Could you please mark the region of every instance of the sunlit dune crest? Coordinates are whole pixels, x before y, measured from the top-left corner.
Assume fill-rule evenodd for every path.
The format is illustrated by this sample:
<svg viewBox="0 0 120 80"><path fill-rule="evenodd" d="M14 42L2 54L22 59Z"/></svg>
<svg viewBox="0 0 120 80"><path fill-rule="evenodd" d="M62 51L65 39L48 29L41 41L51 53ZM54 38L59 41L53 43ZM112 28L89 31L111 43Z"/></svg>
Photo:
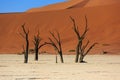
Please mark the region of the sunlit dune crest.
<svg viewBox="0 0 120 80"><path fill-rule="evenodd" d="M103 6L107 5L116 4L120 3L120 0L67 0L69 1L54 4L46 6L39 8L34 8L27 11L28 12L33 12L46 11L60 10L64 9L75 8L86 7L90 7Z"/></svg>

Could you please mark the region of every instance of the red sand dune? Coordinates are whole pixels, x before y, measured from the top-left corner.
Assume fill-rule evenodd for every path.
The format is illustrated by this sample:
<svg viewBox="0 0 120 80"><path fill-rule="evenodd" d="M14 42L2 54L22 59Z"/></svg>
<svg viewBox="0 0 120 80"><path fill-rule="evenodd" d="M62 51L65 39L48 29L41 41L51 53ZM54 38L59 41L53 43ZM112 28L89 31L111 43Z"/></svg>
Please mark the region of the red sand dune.
<svg viewBox="0 0 120 80"><path fill-rule="evenodd" d="M69 16L71 16L75 19L78 26L80 30L80 32L83 32L85 24L85 21L84 16L86 15L88 19L89 31L87 34L87 39L89 39L91 43L95 42L99 43L92 51L91 53L100 54L104 51L109 53L110 54L120 54L120 9L120 5L119 0L90 0L83 5L83 2L80 2L78 0L74 0L74 5L71 3L67 8L62 5L65 4L66 4L71 2L67 2L58 4L59 5L59 9L57 6L55 9L48 9L48 11L46 13L47 8L44 13L41 8L38 10L33 11L35 10L30 11L30 10L26 13L22 13L4 14L0 14L0 53L14 53L22 51L22 45L24 44L24 40L21 36L20 38L19 32L21 32L21 25L24 23L26 23L25 27L29 28L30 32L30 48L33 48L33 45L32 40L34 35L38 29L39 29L43 42L48 40L49 32L50 31L54 31L56 30L60 32L61 38L62 40L64 53L68 54L72 54L71 53L67 51L75 49L77 42L77 38L75 34L72 29L73 25L71 20L70 20ZM51 52L53 51L53 48L49 46L46 46L42 48L41 51L46 51L44 50ZM76 1L78 1L79 2L75 2ZM105 3L102 2L104 1ZM45 7L48 8L50 7ZM79 0L81 1L83 0ZM84 0L86 1L88 0Z"/></svg>
<svg viewBox="0 0 120 80"><path fill-rule="evenodd" d="M84 7L90 7L101 6L113 4L120 3L120 0L67 0L69 1L59 3L46 6L39 8L34 8L27 11L28 12L35 12L46 11L59 10L67 9L71 8L75 8L79 7L77 8Z"/></svg>
<svg viewBox="0 0 120 80"><path fill-rule="evenodd" d="M83 1L84 0L71 0L69 1L63 2L50 5L39 8L34 8L27 11L28 12L35 12L42 11L46 11L59 10L66 9L79 3Z"/></svg>

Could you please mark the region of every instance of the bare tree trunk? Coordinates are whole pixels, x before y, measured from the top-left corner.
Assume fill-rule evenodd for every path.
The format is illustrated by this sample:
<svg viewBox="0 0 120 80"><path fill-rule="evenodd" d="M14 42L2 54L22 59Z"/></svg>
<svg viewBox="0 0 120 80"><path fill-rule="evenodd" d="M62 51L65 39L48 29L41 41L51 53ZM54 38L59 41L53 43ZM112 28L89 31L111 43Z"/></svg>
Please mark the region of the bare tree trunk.
<svg viewBox="0 0 120 80"><path fill-rule="evenodd" d="M56 57L56 63L58 63L57 58L57 54Z"/></svg>
<svg viewBox="0 0 120 80"><path fill-rule="evenodd" d="M75 61L77 64L79 57L79 50L80 42L78 42L78 44L76 48L76 56Z"/></svg>
<svg viewBox="0 0 120 80"><path fill-rule="evenodd" d="M26 37L26 47L25 58L24 63L28 63L28 57L29 49L29 45L28 34Z"/></svg>
<svg viewBox="0 0 120 80"><path fill-rule="evenodd" d="M83 63L84 63L86 62L82 59L84 59L84 55L81 55L80 57L80 61L78 62Z"/></svg>
<svg viewBox="0 0 120 80"><path fill-rule="evenodd" d="M29 31L30 30L26 31L25 26L25 24L24 24L21 26L24 33L22 34L21 32L20 35L25 39L26 45L26 49L24 55L24 63L28 63L28 59L29 47Z"/></svg>
<svg viewBox="0 0 120 80"><path fill-rule="evenodd" d="M38 55L39 50L36 46L35 51L35 60L38 61L38 57L39 53Z"/></svg>
<svg viewBox="0 0 120 80"><path fill-rule="evenodd" d="M61 61L61 63L64 63L62 52L59 52Z"/></svg>
<svg viewBox="0 0 120 80"><path fill-rule="evenodd" d="M60 56L61 63L64 63L62 51L62 48L60 36L58 32L57 33L57 37L53 34L55 33L50 32L51 36L52 34L53 40L50 38L49 39L50 42L46 42L46 44L49 44L54 47L55 50Z"/></svg>
<svg viewBox="0 0 120 80"><path fill-rule="evenodd" d="M80 33L77 25L76 24L75 20L71 17L70 17L73 23L73 29L77 37L78 41L78 43L76 49L76 56L75 61L77 64L78 60L78 58L80 63L85 63L84 59L83 61L84 58L95 45L97 43L95 43L89 47L87 51L85 53L85 50L89 43L89 39L88 41L84 46L83 43L84 38L85 40L86 34L88 31L88 27L87 18L85 15L85 20L86 24L85 29L82 35ZM80 55L80 59L79 57Z"/></svg>
<svg viewBox="0 0 120 80"><path fill-rule="evenodd" d="M35 57L35 61L38 61L39 49L39 47L41 40L39 33L39 30L36 36L35 34L33 41L34 45Z"/></svg>

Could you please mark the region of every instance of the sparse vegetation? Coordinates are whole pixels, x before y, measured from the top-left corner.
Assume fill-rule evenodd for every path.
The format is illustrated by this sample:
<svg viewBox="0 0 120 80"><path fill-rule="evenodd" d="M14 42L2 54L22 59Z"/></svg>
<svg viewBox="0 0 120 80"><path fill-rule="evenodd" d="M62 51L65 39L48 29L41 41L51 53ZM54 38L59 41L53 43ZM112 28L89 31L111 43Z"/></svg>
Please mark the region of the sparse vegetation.
<svg viewBox="0 0 120 80"><path fill-rule="evenodd" d="M78 25L77 27L75 20L70 16L71 21L72 19L73 25L73 29L76 35L77 35L78 43L76 49L76 55L75 62L77 63L79 59L80 64L81 63L85 63L84 58L90 51L97 43L93 43L86 51L86 49L89 43L89 39L86 44L83 44L83 40L86 38L86 34L88 31L88 25L87 18L85 15L85 20L86 24L85 29L82 35L79 31Z"/></svg>
<svg viewBox="0 0 120 80"><path fill-rule="evenodd" d="M33 39L34 46L35 56L35 60L38 61L38 57L39 47L41 40L39 33L38 31L38 34L34 36L34 41Z"/></svg>
<svg viewBox="0 0 120 80"><path fill-rule="evenodd" d="M62 48L60 35L57 31L56 34L56 35L52 32L50 32L50 33L52 37L51 39L49 36L48 40L49 38L49 42L44 42L46 43L40 44L40 43L42 39L40 37L39 30L37 34L38 35L34 35L33 44L34 42L34 49L30 49L32 51L29 51L29 39L28 40L29 34L29 29L27 32L24 26L26 25L24 23L22 26L23 33L24 34L20 33L23 38L25 39L26 43L26 48L25 50L23 45L23 51L25 56L25 60L24 63L27 63L28 61L28 53L30 52L35 53L35 60L38 61L39 49L43 46L47 44L51 45L54 49L60 56L61 63L64 63ZM84 60L84 58L91 50L97 43L93 43L90 47L88 47L89 43L89 39L86 43L85 45L83 42L85 40L87 32L88 32L88 24L86 15L85 17L85 21L86 23L84 32L81 34L79 31L79 29L77 25L76 24L75 19L70 16L71 21L72 19L73 25L73 29L76 35L77 35L78 43L76 49L76 50L69 50L69 52L74 52L76 51L76 55L75 62L78 63L78 62L82 63L86 62ZM56 63L58 62L57 59L57 53L56 56ZM106 54L106 52L103 52L103 54Z"/></svg>
<svg viewBox="0 0 120 80"><path fill-rule="evenodd" d="M56 54L56 63L58 63L57 56Z"/></svg>
<svg viewBox="0 0 120 80"><path fill-rule="evenodd" d="M110 52L104 51L103 50L103 54L108 54Z"/></svg>
<svg viewBox="0 0 120 80"><path fill-rule="evenodd" d="M34 41L33 39L34 46L35 56L35 60L38 61L39 50L42 46L46 45L46 43L42 44L40 44L40 43L42 39L40 37L39 30L37 34L37 35L34 36Z"/></svg>
<svg viewBox="0 0 120 80"><path fill-rule="evenodd" d="M20 27L22 27L22 31L24 32L19 34L25 39L26 45L26 49L23 51L25 51L24 56L24 63L28 63L28 59L29 47L29 30L26 30L25 28L25 24L24 24ZM24 47L24 46L23 45L23 47Z"/></svg>
<svg viewBox="0 0 120 80"><path fill-rule="evenodd" d="M51 42L46 42L46 44L49 44L54 47L54 50L57 51L57 52L60 56L61 63L64 63L63 56L62 47L61 43L60 34L57 32L56 31L57 37L56 37L54 33L50 32L51 35L53 39L52 40L49 36L49 41Z"/></svg>
<svg viewBox="0 0 120 80"><path fill-rule="evenodd" d="M67 52L75 52L75 50L70 50Z"/></svg>

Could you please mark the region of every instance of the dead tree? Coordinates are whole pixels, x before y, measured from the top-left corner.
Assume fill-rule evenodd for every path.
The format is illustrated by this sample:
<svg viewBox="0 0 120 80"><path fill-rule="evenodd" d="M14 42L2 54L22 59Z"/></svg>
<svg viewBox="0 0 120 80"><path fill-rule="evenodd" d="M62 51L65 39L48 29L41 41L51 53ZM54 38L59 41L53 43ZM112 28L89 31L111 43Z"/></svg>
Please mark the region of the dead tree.
<svg viewBox="0 0 120 80"><path fill-rule="evenodd" d="M57 51L57 52L60 56L61 63L64 63L63 57L62 48L61 42L60 35L57 31L56 34L57 32L57 38L54 33L50 32L51 35L53 39L49 38L49 41L51 42L46 42L46 44L49 44L54 47L55 51Z"/></svg>
<svg viewBox="0 0 120 80"><path fill-rule="evenodd" d="M39 31L38 34L34 36L34 41L33 39L34 46L35 56L35 60L38 61L38 58L39 46L41 39L39 35Z"/></svg>
<svg viewBox="0 0 120 80"><path fill-rule="evenodd" d="M24 63L28 63L28 59L29 47L29 30L26 30L25 28L25 24L24 24L20 27L22 27L23 33L20 33L20 35L24 38L26 43L26 47L24 55Z"/></svg>
<svg viewBox="0 0 120 80"><path fill-rule="evenodd" d="M85 15L85 23L86 21L85 29L83 33L84 34L80 34L78 27L76 24L75 20L71 17L69 18L72 20L73 24L73 29L75 33L77 36L78 41L76 49L76 56L75 61L77 64L78 60L80 63L84 63L84 61L85 63L84 58L90 51L97 43L92 44L88 49L87 46L88 46L89 42L89 39L86 44L83 44L83 42L86 36L86 34L88 31L88 25L87 18ZM87 47L87 50L86 49Z"/></svg>
<svg viewBox="0 0 120 80"><path fill-rule="evenodd" d="M58 63L57 58L57 54L56 57L56 63Z"/></svg>
<svg viewBox="0 0 120 80"><path fill-rule="evenodd" d="M34 45L35 49L34 47L35 51L35 60L38 61L39 50L42 46L46 45L46 43L40 44L40 43L42 39L40 37L39 30L37 34L37 35L34 36L34 40L33 41Z"/></svg>

